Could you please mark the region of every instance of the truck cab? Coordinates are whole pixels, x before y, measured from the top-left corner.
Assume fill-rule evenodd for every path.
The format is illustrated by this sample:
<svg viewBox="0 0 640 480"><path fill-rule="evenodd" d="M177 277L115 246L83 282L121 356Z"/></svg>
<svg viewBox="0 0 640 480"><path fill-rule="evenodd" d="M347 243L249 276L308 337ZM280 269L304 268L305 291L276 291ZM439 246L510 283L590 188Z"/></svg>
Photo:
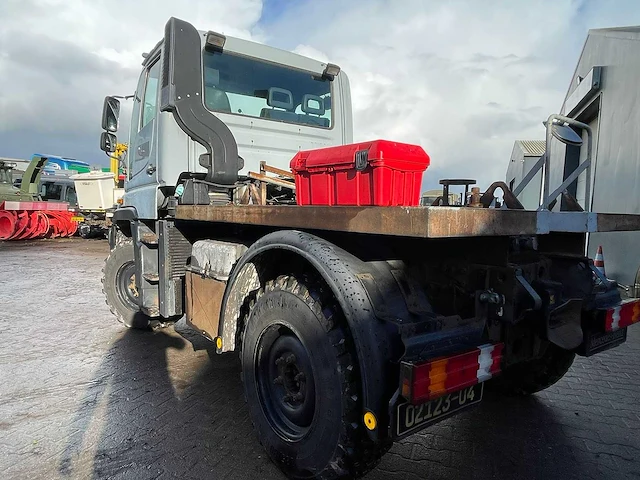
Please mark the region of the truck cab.
<svg viewBox="0 0 640 480"><path fill-rule="evenodd" d="M199 110L199 122L225 125L231 135L225 142L237 144L238 167L237 175L244 176L250 171L258 171L261 161L279 169L288 169L289 161L297 151L351 143L352 139L351 102L348 77L339 67L265 45L212 32L197 31L197 38L194 30L194 36L189 39L194 55L198 54L197 65L175 71L177 75L188 78L189 85L184 98L176 98L177 102L194 100ZM133 110L129 135L128 174L125 185L124 206L136 206L140 218L157 218L157 212L185 174L207 174L207 166L198 160L208 150L176 121L172 112L163 106L161 82L163 56L187 39L173 37L162 40L145 57L133 100ZM168 84L164 89L165 98L169 93ZM233 178L237 172L228 172Z"/></svg>

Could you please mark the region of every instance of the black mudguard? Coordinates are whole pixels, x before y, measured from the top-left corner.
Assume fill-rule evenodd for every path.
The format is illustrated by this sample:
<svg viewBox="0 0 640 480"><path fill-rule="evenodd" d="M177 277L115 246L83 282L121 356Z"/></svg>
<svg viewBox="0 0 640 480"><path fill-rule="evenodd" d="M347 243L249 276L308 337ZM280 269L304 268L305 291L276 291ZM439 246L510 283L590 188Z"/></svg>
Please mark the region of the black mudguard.
<svg viewBox="0 0 640 480"><path fill-rule="evenodd" d="M371 274L369 265L331 243L310 234L296 231L280 231L268 235L254 243L235 267L232 273L223 299L219 335L223 338L225 325L224 314L232 286L247 264L257 262L260 255L278 249L293 252L303 258L314 267L331 289L345 316L355 345L361 376L364 415L367 411L374 413L379 420L386 419L388 397L385 401L388 382L385 367L391 355L391 340L383 322L376 317L375 310L364 286L357 276ZM377 429L367 432L375 441L381 432Z"/></svg>
<svg viewBox="0 0 640 480"><path fill-rule="evenodd" d="M132 222L138 221L138 217L136 208L132 206L123 206L116 209L112 218L112 225L109 230L108 237L109 244L111 249L115 248L117 241L117 229L123 230L127 236L131 236L131 228Z"/></svg>

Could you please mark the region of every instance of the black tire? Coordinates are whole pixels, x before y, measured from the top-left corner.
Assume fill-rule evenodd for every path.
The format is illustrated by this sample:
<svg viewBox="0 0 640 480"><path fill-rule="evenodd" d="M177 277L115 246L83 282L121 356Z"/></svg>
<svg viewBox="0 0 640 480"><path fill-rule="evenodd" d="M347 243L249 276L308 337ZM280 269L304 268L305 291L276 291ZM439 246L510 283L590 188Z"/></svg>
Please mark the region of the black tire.
<svg viewBox="0 0 640 480"><path fill-rule="evenodd" d="M251 418L260 440L270 457L286 475L293 479L312 478L332 479L359 477L374 467L389 446L388 442L375 444L368 439L363 425L356 357L348 330L331 294L292 276L281 276L277 280L268 282L250 302L243 329L241 354L243 383Z"/></svg>
<svg viewBox="0 0 640 480"><path fill-rule="evenodd" d="M506 395L515 396L526 396L544 390L557 382L564 376L571 366L575 358L575 353L563 349L553 344L549 343L545 352L542 357L529 361L516 364L508 368L499 376L489 382L490 386L495 390Z"/></svg>
<svg viewBox="0 0 640 480"><path fill-rule="evenodd" d="M78 226L78 230L77 231L79 236L84 239L88 239L91 237L90 232L90 228L82 228L86 226L82 224Z"/></svg>
<svg viewBox="0 0 640 480"><path fill-rule="evenodd" d="M119 321L129 328L148 329L151 325L151 318L141 312L135 298L135 288L128 288L132 281L135 274L134 252L131 239L121 240L110 253L105 262L102 281L105 300L111 311Z"/></svg>

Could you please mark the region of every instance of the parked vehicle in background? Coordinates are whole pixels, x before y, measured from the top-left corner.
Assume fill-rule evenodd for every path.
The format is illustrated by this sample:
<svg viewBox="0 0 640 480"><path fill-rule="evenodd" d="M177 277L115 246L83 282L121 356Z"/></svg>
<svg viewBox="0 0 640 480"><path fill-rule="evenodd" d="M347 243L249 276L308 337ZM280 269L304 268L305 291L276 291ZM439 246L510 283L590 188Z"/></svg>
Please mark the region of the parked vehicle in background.
<svg viewBox="0 0 640 480"><path fill-rule="evenodd" d="M73 184L67 177L52 179L41 183L41 179L44 167L47 161L47 157L34 157L25 171L24 180L18 187L14 186L12 171L17 166L15 162L0 161L0 240L12 240L31 239L47 237L62 237L71 236L76 232L77 223L73 221L73 214L66 200L75 201L75 192Z"/></svg>
<svg viewBox="0 0 640 480"><path fill-rule="evenodd" d="M92 171L92 172L76 174L71 177L77 191L78 203L79 233L83 238L98 237L106 237L111 224L111 215L121 200L124 193L124 188L118 188L112 172Z"/></svg>
<svg viewBox="0 0 640 480"><path fill-rule="evenodd" d="M40 196L43 201L60 201L68 203L70 208L78 208L76 191L74 183L72 179L66 176L58 175L44 175L41 177L40 188Z"/></svg>
<svg viewBox="0 0 640 480"><path fill-rule="evenodd" d="M85 173L91 171L90 165L86 162L70 158L53 155L34 154L32 158L39 157L47 157L47 162L45 168L45 173L55 174L58 171L71 171L77 173Z"/></svg>

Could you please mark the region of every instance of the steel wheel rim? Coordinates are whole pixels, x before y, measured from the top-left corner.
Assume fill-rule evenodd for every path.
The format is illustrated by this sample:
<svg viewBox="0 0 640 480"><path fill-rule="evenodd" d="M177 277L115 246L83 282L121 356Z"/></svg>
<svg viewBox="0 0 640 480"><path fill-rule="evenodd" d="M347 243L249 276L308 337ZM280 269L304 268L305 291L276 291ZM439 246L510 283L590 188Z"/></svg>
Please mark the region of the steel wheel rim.
<svg viewBox="0 0 640 480"><path fill-rule="evenodd" d="M315 416L315 406L316 402L315 383L309 352L294 331L282 324L268 326L257 341L255 368L255 378L263 412L274 431L286 441L299 441L307 434Z"/></svg>
<svg viewBox="0 0 640 480"><path fill-rule="evenodd" d="M138 298L139 294L136 286L135 285L135 262L127 262L121 266L117 274L116 289L119 298L125 305L129 305L133 309L138 309Z"/></svg>

